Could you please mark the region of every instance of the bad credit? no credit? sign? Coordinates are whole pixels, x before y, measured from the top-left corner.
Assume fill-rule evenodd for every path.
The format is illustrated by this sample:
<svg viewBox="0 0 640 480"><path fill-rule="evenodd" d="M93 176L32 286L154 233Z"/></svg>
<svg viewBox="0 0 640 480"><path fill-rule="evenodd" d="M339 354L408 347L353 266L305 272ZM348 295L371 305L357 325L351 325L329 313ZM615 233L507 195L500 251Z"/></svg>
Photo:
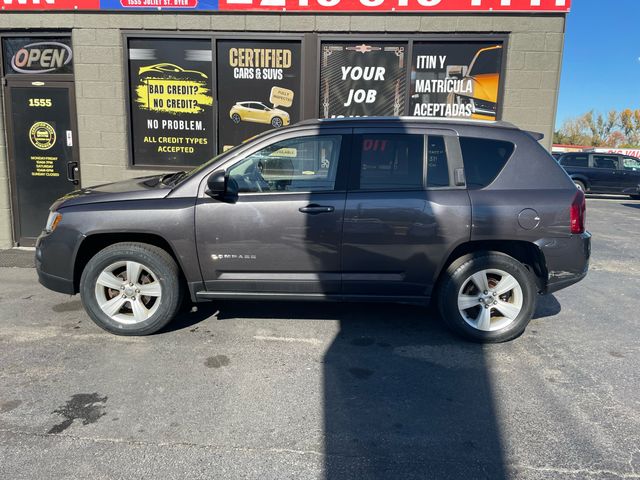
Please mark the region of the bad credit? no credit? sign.
<svg viewBox="0 0 640 480"><path fill-rule="evenodd" d="M436 12L475 12L479 13L502 12L537 12L541 13L556 12L570 12L571 0L0 0L0 11L34 11L80 10L119 11L129 10L174 11L264 11L285 12L289 11L302 12L415 12L419 13Z"/></svg>

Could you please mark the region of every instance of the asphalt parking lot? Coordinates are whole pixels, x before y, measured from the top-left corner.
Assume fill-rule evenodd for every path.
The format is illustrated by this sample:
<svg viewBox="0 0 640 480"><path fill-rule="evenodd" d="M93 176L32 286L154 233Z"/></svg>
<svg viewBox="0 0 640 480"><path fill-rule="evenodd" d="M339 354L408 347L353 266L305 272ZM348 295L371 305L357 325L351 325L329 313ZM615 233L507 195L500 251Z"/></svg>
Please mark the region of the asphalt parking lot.
<svg viewBox="0 0 640 480"><path fill-rule="evenodd" d="M448 333L427 309L398 305L250 303L221 302L182 316L168 332L144 338L117 337L99 330L83 312L78 298L53 293L39 286L32 268L0 268L0 479L140 478L159 479L392 479L599 479L640 478L640 203L622 197L588 198L588 228L594 234L592 268L586 281L552 296L540 298L536 314L525 335L507 344L483 346L467 343Z"/></svg>

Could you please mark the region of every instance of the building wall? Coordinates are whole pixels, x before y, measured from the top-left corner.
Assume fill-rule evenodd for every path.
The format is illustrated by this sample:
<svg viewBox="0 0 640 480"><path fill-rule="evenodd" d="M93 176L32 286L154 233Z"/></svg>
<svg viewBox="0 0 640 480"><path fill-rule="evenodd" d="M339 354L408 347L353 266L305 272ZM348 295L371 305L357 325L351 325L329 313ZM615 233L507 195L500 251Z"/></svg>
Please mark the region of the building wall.
<svg viewBox="0 0 640 480"><path fill-rule="evenodd" d="M424 34L433 33L510 33L503 105L503 119L525 129L543 132L545 136L544 145L550 149L554 124L565 27L565 15L533 15L511 14L458 15L372 14L363 15L249 14L204 14L140 13L136 14L102 13L1 13L0 18L0 31L23 29L71 29L73 40L82 186L145 175L151 171L129 168L125 103L124 67L121 30L173 31L224 31L283 32ZM5 135L0 138L0 249L11 246L11 236Z"/></svg>

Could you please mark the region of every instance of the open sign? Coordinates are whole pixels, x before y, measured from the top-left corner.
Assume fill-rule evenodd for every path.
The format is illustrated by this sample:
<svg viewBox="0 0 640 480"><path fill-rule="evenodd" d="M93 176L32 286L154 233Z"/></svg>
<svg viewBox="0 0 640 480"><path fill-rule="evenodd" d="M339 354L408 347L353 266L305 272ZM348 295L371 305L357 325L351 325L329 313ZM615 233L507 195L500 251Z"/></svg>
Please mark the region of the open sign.
<svg viewBox="0 0 640 480"><path fill-rule="evenodd" d="M72 51L71 47L59 42L37 42L25 45L18 50L11 58L11 68L18 73L45 73L52 72L61 68L70 63L73 57Z"/></svg>

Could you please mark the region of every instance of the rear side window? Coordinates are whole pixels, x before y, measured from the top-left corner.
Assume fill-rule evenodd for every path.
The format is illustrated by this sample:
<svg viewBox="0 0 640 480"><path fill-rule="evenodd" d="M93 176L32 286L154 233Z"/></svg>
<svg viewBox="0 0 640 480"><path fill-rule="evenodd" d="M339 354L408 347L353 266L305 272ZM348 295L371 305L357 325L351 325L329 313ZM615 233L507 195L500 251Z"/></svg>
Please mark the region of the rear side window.
<svg viewBox="0 0 640 480"><path fill-rule="evenodd" d="M577 167L588 168L588 155L569 155L563 157L560 162L562 166L569 167Z"/></svg>
<svg viewBox="0 0 640 480"><path fill-rule="evenodd" d="M366 134L358 136L356 144L360 153L360 164L359 181L360 189L403 189L422 188L423 179L424 140L422 135L400 134Z"/></svg>
<svg viewBox="0 0 640 480"><path fill-rule="evenodd" d="M604 169L618 169L618 161L617 157L594 155L594 167Z"/></svg>
<svg viewBox="0 0 640 480"><path fill-rule="evenodd" d="M483 188L491 183L502 169L513 152L516 147L512 143L498 140L466 137L461 137L460 142L464 163L466 182L469 189L478 189Z"/></svg>
<svg viewBox="0 0 640 480"><path fill-rule="evenodd" d="M640 159L631 157L625 157L623 160L623 165L625 170L638 171L640 171Z"/></svg>

